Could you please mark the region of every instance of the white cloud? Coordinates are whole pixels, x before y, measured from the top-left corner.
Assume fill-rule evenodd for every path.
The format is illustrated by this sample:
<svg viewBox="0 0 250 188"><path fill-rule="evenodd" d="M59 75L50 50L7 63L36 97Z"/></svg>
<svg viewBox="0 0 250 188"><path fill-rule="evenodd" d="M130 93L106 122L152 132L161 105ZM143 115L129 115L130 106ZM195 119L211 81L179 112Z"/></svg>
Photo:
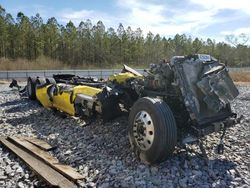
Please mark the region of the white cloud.
<svg viewBox="0 0 250 188"><path fill-rule="evenodd" d="M215 10L191 10L193 9L182 11L184 10L179 10L165 3L159 4L155 4L154 1L147 1L147 2L139 0L131 0L125 1L119 0L118 4L121 8L125 8L127 11L127 18L125 24L134 27L132 28L141 27L145 34L149 31L154 33L158 33L164 36L171 35L186 33L190 33L195 34L201 29L206 27L212 23L216 23L222 21L218 19L214 21L213 16L218 12Z"/></svg>
<svg viewBox="0 0 250 188"><path fill-rule="evenodd" d="M71 11L69 10L65 12L62 16L62 18L64 18L68 20L68 19L72 20L71 19L75 20L75 19L79 20L77 19L82 19L88 17L86 18L91 17L93 17L93 14L96 12L92 10L87 10L75 11Z"/></svg>
<svg viewBox="0 0 250 188"><path fill-rule="evenodd" d="M189 0L193 3L200 5L205 8L211 10L220 10L225 9L238 10L247 14L250 14L250 11L249 0Z"/></svg>
<svg viewBox="0 0 250 188"><path fill-rule="evenodd" d="M228 31L223 31L219 34L226 35L231 35L231 34L235 35L239 35L243 33L246 34L250 34L250 27L241 27L243 28L238 28L234 30L229 30L231 31L227 30Z"/></svg>
<svg viewBox="0 0 250 188"><path fill-rule="evenodd" d="M155 34L159 33L162 36L171 37L177 33L182 34L184 33L193 37L212 38L218 41L224 40L225 36L231 34L237 35L244 33L250 36L250 24L245 20L250 19L250 0L185 0L181 1L175 0L115 0L114 4L110 7L101 10L97 9L88 9L79 7L77 11L73 9L60 9L56 7L50 7L43 5L36 4L22 5L10 10L14 16L17 12L21 11L30 16L34 15L38 11L46 23L47 18L54 16L61 24L65 24L71 20L75 23L76 27L83 20L90 19L94 25L101 19L106 27L107 28L112 26L115 30L121 22L125 28L131 26L133 30L139 27L143 30L144 36L150 31Z"/></svg>
<svg viewBox="0 0 250 188"><path fill-rule="evenodd" d="M119 11L111 12L83 9L79 11L70 10L70 9L61 11L58 15L59 21L66 23L70 20L77 24L89 18L94 24L101 19L106 27L110 27L117 28L118 24L123 23L124 27L131 26L133 30L139 27L142 29L145 35L150 31L155 34L158 33L162 36L172 36L178 33L183 34L184 33L196 37L204 36L204 30L209 27L214 26L217 24L234 21L239 18L238 15L223 17L223 15L219 17L218 14L223 10L235 10L240 13L240 17L246 15L250 15L250 6L248 6L248 0L188 0L184 2L183 6L179 7L169 4L168 1L160 1L150 0L146 1L140 0L117 0L115 8ZM232 32L237 33L241 32L245 33L249 33L249 28L247 27L232 31L223 31L219 33L213 38L223 38L226 33ZM185 7L188 3L190 8Z"/></svg>
<svg viewBox="0 0 250 188"><path fill-rule="evenodd" d="M86 10L84 9L79 11L75 11L70 9L68 9L60 12L58 16L60 21L64 23L71 21L75 24L77 25L82 21L89 19L91 20L93 24L97 23L100 20L105 23L104 24L109 26L110 25L117 20L117 18L109 15L107 13L93 10Z"/></svg>

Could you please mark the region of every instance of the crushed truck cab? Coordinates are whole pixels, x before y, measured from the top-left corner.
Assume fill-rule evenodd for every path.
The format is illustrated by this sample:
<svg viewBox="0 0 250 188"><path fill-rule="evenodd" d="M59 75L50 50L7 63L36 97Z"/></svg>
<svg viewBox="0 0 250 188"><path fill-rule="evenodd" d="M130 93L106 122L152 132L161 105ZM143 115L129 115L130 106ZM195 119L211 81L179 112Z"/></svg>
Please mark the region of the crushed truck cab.
<svg viewBox="0 0 250 188"><path fill-rule="evenodd" d="M225 134L226 128L235 124L238 120L235 113L231 110L230 103L239 93L229 75L226 66L211 56L204 54L196 54L187 56L174 56L170 62L163 61L158 64L151 64L149 69L147 69L143 75L131 68L125 65L121 73L110 75L107 80L100 80L93 78L86 78L68 74L54 75L53 78L28 78L27 87L27 92L30 99L38 100L44 107L56 109L74 116L87 117L95 117L100 114L106 122L126 112L129 114L128 121L128 130L130 144L132 149L139 158L146 163L154 164L159 163L167 159L174 151L177 143L186 142L190 136L199 139L206 135L216 131L222 131L221 142Z"/></svg>

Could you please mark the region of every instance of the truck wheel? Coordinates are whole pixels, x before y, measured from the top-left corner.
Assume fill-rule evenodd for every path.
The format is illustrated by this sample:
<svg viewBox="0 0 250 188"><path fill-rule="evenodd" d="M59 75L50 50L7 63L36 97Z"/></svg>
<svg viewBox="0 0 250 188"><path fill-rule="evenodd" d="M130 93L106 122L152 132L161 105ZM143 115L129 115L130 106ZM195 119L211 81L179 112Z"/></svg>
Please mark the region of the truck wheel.
<svg viewBox="0 0 250 188"><path fill-rule="evenodd" d="M48 85L52 84L56 84L56 82L54 78L46 78L46 82Z"/></svg>
<svg viewBox="0 0 250 188"><path fill-rule="evenodd" d="M44 78L37 78L36 81L36 88L44 87L46 84L46 79Z"/></svg>
<svg viewBox="0 0 250 188"><path fill-rule="evenodd" d="M156 164L161 162L167 159L173 152L175 148L177 141L177 132L176 123L172 112L167 104L163 101L159 99L153 98L145 97L139 99L133 106L129 115L129 138L132 148L135 152L138 157L144 162L150 164Z"/></svg>
<svg viewBox="0 0 250 188"><path fill-rule="evenodd" d="M34 100L36 99L36 78L29 77L27 80L27 94L29 98L29 99Z"/></svg>

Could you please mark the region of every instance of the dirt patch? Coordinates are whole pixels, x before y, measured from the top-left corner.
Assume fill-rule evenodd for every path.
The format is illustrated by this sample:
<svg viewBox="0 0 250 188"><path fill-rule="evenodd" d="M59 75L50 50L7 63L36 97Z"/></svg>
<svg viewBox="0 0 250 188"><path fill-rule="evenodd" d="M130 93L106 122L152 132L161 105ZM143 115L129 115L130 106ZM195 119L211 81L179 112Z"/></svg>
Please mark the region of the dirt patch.
<svg viewBox="0 0 250 188"><path fill-rule="evenodd" d="M0 80L0 84L6 84L10 83L10 81L4 80Z"/></svg>

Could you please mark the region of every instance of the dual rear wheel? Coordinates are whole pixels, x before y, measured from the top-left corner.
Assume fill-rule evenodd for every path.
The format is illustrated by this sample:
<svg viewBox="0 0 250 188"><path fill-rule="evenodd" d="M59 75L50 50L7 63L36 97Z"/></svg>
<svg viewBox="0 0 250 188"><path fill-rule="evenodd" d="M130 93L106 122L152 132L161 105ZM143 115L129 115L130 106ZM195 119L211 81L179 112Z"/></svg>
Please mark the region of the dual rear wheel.
<svg viewBox="0 0 250 188"><path fill-rule="evenodd" d="M161 162L167 159L173 152L175 148L177 141L177 132L176 123L172 111L166 103L160 99L154 98L145 97L139 99L133 106L130 113L129 118L129 138L132 148L138 157L144 162L150 164L156 164Z"/></svg>

